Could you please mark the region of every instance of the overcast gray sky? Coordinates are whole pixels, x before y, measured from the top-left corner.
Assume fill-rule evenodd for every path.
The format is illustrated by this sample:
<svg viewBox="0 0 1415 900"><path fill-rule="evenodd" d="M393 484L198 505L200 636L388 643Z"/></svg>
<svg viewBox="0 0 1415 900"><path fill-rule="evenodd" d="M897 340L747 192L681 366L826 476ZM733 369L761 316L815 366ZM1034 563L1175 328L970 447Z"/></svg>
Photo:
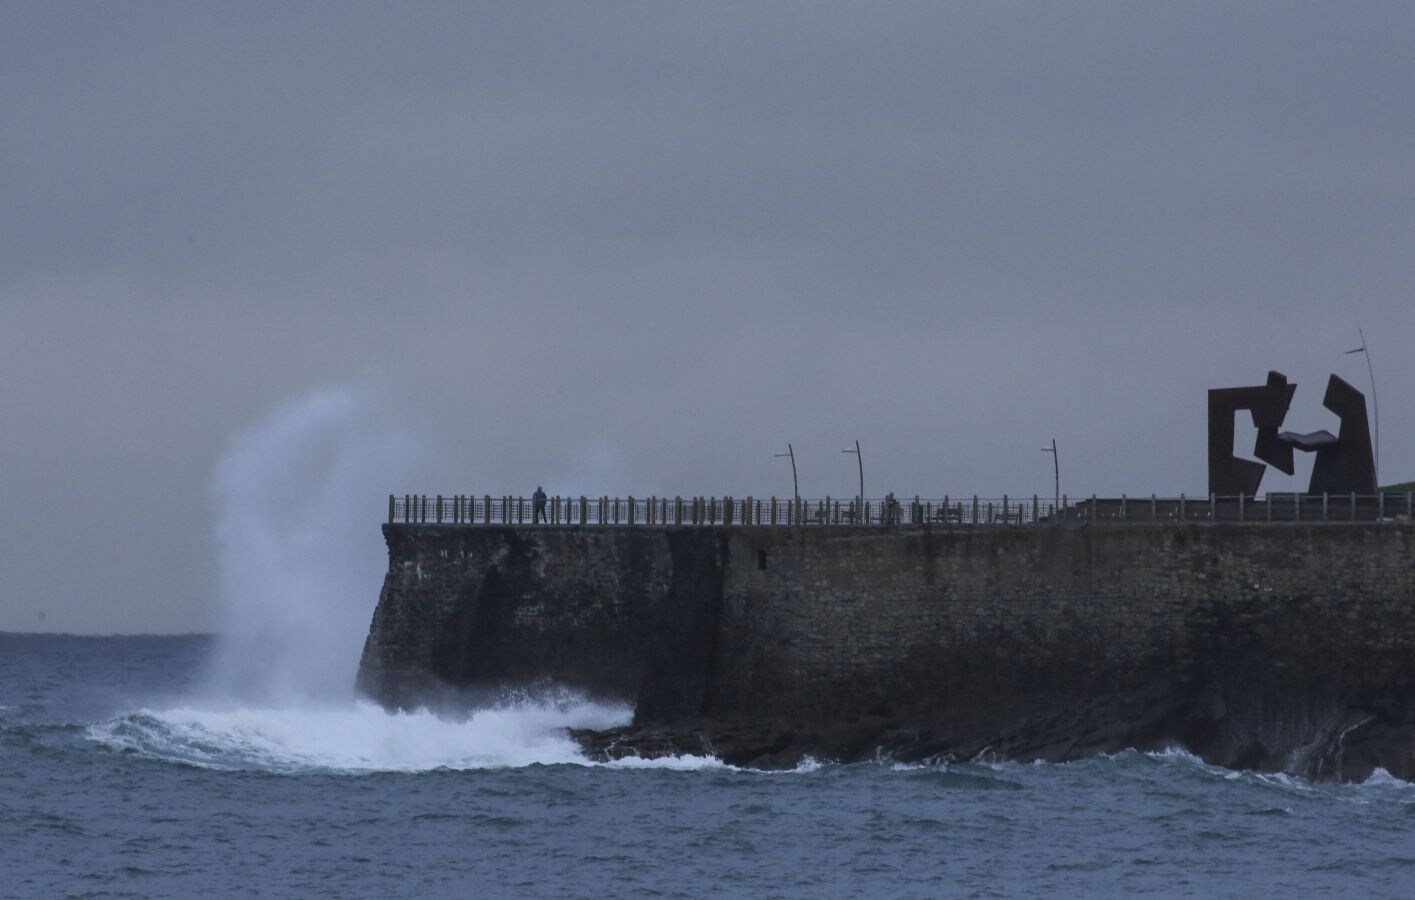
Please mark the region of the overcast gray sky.
<svg viewBox="0 0 1415 900"><path fill-rule="evenodd" d="M374 549L387 492L592 493L790 495L790 468L771 455L794 443L805 496L853 494L855 462L839 450L862 441L868 494L1049 494L1051 461L1037 449L1054 435L1061 446L1063 490L1074 495L1205 492L1205 390L1261 382L1272 367L1299 383L1288 425L1300 431L1335 425L1319 403L1329 372L1367 389L1355 330L1366 329L1381 394L1382 481L1415 479L1415 4L1335 3L171 3L5 2L0 19L0 629L104 632L208 630L217 626L214 472L234 440L319 388L371 390L358 440L405 428L429 449L428 461L361 474L354 506ZM1306 485L1270 473L1264 490Z"/></svg>

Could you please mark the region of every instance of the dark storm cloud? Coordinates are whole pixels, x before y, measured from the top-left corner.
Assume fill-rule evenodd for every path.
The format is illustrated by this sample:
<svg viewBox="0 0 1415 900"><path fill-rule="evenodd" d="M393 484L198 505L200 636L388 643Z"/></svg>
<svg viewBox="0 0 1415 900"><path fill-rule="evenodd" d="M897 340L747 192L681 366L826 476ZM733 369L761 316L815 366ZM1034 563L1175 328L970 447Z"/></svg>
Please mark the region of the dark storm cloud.
<svg viewBox="0 0 1415 900"><path fill-rule="evenodd" d="M1283 370L1300 383L1293 415L1302 429L1327 424L1316 400L1330 370L1364 385L1360 358L1342 356L1363 322L1382 378L1383 480L1415 477L1409 403L1415 198L1415 6L1390 4L825 4L713 5L8 4L0 13L0 179L0 391L5 510L4 571L22 573L0 605L0 628L34 627L35 610L50 608L49 626L73 630L179 630L210 625L207 480L229 438L287 396L373 371L396 386L458 456L424 485L369 486L373 517L383 490L521 490L558 476L562 490L781 494L784 474L771 453L791 439L801 454L804 492L851 493L854 475L838 449L861 439L872 493L1045 492L1050 474L1036 447L1057 435L1071 493L1203 490L1203 390ZM80 564L60 548L87 546Z"/></svg>

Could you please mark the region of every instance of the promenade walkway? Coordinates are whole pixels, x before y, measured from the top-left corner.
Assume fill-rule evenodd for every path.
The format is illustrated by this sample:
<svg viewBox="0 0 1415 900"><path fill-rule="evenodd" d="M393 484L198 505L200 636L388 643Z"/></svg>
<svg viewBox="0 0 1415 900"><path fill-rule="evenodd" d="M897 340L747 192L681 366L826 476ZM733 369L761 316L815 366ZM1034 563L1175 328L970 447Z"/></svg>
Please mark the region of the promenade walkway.
<svg viewBox="0 0 1415 900"><path fill-rule="evenodd" d="M524 525L677 527L698 526L776 527L887 526L915 527L1032 526L1124 522L1362 522L1415 520L1415 492L1371 494L1312 495L1287 493L1250 496L1100 497L1052 499L1038 496L899 498L892 503L886 498L802 499L710 497L547 497L538 518L532 498L503 495L389 495L388 523L488 526Z"/></svg>

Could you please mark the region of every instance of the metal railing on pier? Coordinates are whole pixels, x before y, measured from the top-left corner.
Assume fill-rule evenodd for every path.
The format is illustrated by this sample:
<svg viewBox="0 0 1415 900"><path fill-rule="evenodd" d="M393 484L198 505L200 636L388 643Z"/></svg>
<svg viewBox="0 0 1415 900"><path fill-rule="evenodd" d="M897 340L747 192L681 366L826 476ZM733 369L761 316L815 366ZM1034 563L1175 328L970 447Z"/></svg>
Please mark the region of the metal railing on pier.
<svg viewBox="0 0 1415 900"><path fill-rule="evenodd" d="M1415 518L1415 493L1359 495L1269 493L1264 495L1110 497L1060 498L1060 502L1038 496L912 498L822 499L703 497L547 497L539 503L533 498L483 495L389 495L388 504L389 523L475 525L680 526L1022 526L1120 522L1350 522L1407 521Z"/></svg>

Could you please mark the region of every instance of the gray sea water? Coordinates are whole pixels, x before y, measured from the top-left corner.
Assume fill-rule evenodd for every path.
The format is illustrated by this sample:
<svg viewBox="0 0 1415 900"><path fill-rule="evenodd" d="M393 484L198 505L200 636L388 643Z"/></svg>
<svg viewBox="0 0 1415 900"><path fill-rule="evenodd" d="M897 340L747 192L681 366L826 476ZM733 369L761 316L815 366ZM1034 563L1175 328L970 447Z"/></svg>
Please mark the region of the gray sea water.
<svg viewBox="0 0 1415 900"><path fill-rule="evenodd" d="M1217 896L1410 896L1415 893L1415 786L1379 773L1364 785L1333 785L1216 769L1183 754L1124 754L1069 764L816 764L776 775L732 769L708 758L594 766L563 735L565 725L623 722L628 709L583 703L565 695L508 703L455 722L424 714L393 716L362 702L247 706L203 698L203 683L215 642L209 637L92 638L0 634L0 896L228 896L846 897Z"/></svg>

